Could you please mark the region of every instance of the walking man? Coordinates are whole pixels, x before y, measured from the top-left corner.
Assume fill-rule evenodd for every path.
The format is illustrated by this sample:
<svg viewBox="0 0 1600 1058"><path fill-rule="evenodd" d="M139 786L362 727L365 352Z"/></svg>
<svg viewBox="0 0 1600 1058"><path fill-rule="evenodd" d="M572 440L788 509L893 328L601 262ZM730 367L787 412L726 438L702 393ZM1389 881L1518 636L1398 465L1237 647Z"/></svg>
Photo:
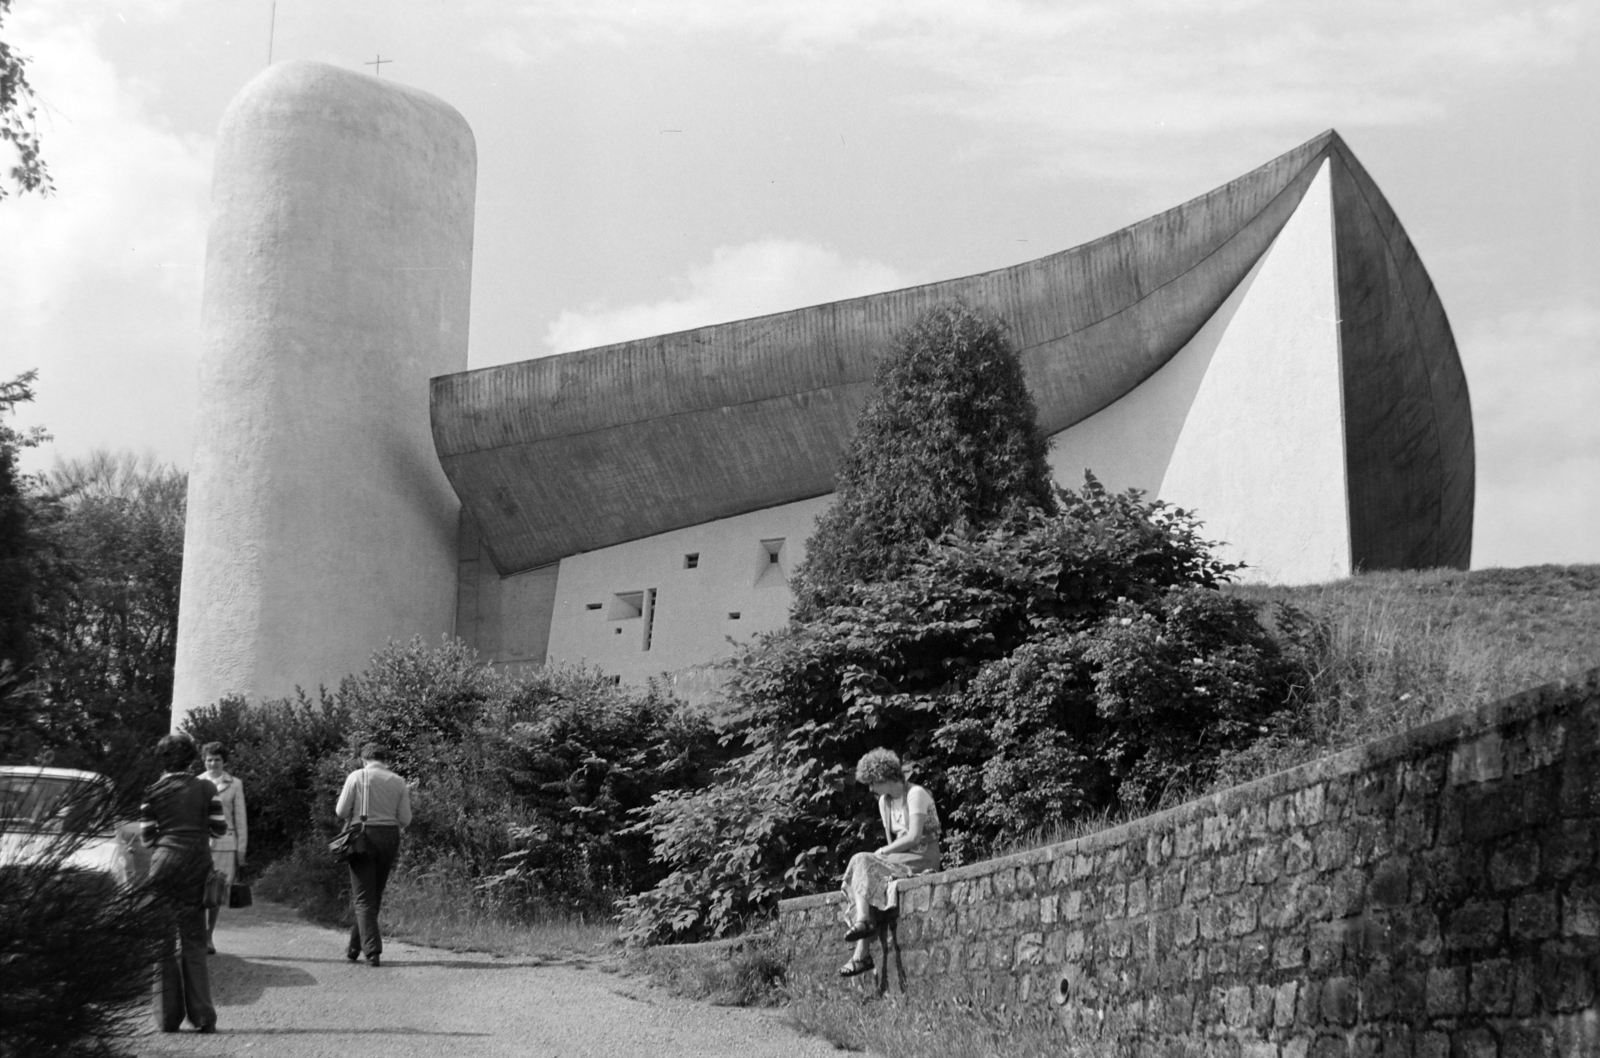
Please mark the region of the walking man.
<svg viewBox="0 0 1600 1058"><path fill-rule="evenodd" d="M348 774L336 806L336 814L344 821L365 817L366 851L352 854L348 861L351 879L355 922L352 927L346 951L347 959L354 962L364 955L371 967L379 967L382 948L378 919L382 895L399 850L401 832L412 819L408 785L385 765L387 751L378 743L368 743L361 748L363 767Z"/></svg>

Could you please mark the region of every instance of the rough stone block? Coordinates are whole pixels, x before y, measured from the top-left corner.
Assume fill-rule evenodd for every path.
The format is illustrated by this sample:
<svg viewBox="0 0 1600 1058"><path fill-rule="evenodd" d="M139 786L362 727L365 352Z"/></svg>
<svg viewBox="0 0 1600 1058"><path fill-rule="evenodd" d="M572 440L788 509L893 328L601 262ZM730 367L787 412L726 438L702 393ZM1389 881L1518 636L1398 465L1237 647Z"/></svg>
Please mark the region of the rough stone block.
<svg viewBox="0 0 1600 1058"><path fill-rule="evenodd" d="M1023 866L1017 868L1015 872L1015 893L1020 896L1031 896L1036 887L1035 869L1031 866Z"/></svg>
<svg viewBox="0 0 1600 1058"><path fill-rule="evenodd" d="M1280 1052L1279 1045L1275 1042L1255 1040L1245 1040L1240 1042L1239 1058L1280 1058Z"/></svg>
<svg viewBox="0 0 1600 1058"><path fill-rule="evenodd" d="M1511 775L1521 775L1533 770L1551 766L1561 759L1566 743L1566 728L1560 719L1547 717L1533 720L1521 736L1507 743L1506 763Z"/></svg>
<svg viewBox="0 0 1600 1058"><path fill-rule="evenodd" d="M1492 730L1473 740L1457 745L1451 754L1449 770L1450 785L1479 784L1499 779L1504 774L1505 766L1504 742L1499 730Z"/></svg>
<svg viewBox="0 0 1600 1058"><path fill-rule="evenodd" d="M1295 969L1306 964L1308 957L1307 946L1299 936L1292 935L1279 938L1272 944L1272 965L1278 969Z"/></svg>
<svg viewBox="0 0 1600 1058"><path fill-rule="evenodd" d="M1200 846L1200 827L1198 823L1191 822L1179 825L1174 834L1174 855L1181 859L1187 859L1198 853Z"/></svg>
<svg viewBox="0 0 1600 1058"><path fill-rule="evenodd" d="M1149 909L1150 903L1150 891L1147 882L1142 878L1138 878L1129 882L1126 887L1126 895L1125 912L1130 917L1137 917L1145 915Z"/></svg>
<svg viewBox="0 0 1600 1058"><path fill-rule="evenodd" d="M1452 950L1470 949L1475 950L1494 948L1503 943L1505 932L1505 905L1497 901L1469 901L1447 917L1444 933L1444 942L1447 949Z"/></svg>
<svg viewBox="0 0 1600 1058"><path fill-rule="evenodd" d="M1275 842L1268 842L1251 849L1247 855L1246 877L1253 884L1266 884L1276 881L1283 871L1284 856L1282 848Z"/></svg>
<svg viewBox="0 0 1600 1058"><path fill-rule="evenodd" d="M1043 962L1044 952L1044 941L1043 934L1039 932L1027 932L1017 938L1013 966L1015 968L1039 965Z"/></svg>
<svg viewBox="0 0 1600 1058"><path fill-rule="evenodd" d="M1391 856L1380 862L1374 871L1368 892L1371 905L1378 908L1400 907L1408 901L1410 886L1410 860L1401 856Z"/></svg>
<svg viewBox="0 0 1600 1058"><path fill-rule="evenodd" d="M1454 1017L1464 1012L1466 1003L1466 970L1461 967L1442 967L1428 970L1426 984L1426 1012L1432 1017Z"/></svg>
<svg viewBox="0 0 1600 1058"><path fill-rule="evenodd" d="M1381 1032L1381 1044L1379 1054L1384 1058L1413 1058L1412 1031L1408 1025L1388 1023L1383 1026Z"/></svg>
<svg viewBox="0 0 1600 1058"><path fill-rule="evenodd" d="M1402 768L1403 784L1403 797L1420 799L1432 796L1441 789L1447 772L1447 756L1443 750L1438 750L1418 760L1407 762Z"/></svg>
<svg viewBox="0 0 1600 1058"><path fill-rule="evenodd" d="M1223 1001L1223 1021L1228 1028L1237 1030L1250 1025L1252 1013L1252 991L1249 985L1239 985L1226 989Z"/></svg>
<svg viewBox="0 0 1600 1058"><path fill-rule="evenodd" d="M1507 959L1492 959L1474 963L1470 970L1468 1004L1469 1011L1474 1014L1506 1014L1510 1012L1514 977L1512 964Z"/></svg>
<svg viewBox="0 0 1600 1058"><path fill-rule="evenodd" d="M1292 825L1303 828L1315 826L1323 822L1325 817L1328 788L1327 783L1318 783L1295 792L1292 796L1294 821Z"/></svg>
<svg viewBox="0 0 1600 1058"><path fill-rule="evenodd" d="M1334 917L1344 917L1355 914L1362 909L1365 903L1366 878L1358 868L1349 868L1340 871L1331 879L1327 887L1328 895L1327 912Z"/></svg>
<svg viewBox="0 0 1600 1058"><path fill-rule="evenodd" d="M1561 900L1561 931L1565 937L1600 937L1600 884L1590 885L1574 885Z"/></svg>
<svg viewBox="0 0 1600 1058"><path fill-rule="evenodd" d="M1281 1047L1280 1058L1309 1058L1311 1038L1304 1036L1298 1036L1282 1042Z"/></svg>
<svg viewBox="0 0 1600 1058"><path fill-rule="evenodd" d="M1237 892L1244 882L1244 873L1245 855L1239 854L1220 856L1215 863L1212 880L1213 892L1220 894L1231 894Z"/></svg>
<svg viewBox="0 0 1600 1058"><path fill-rule="evenodd" d="M1393 980L1389 972L1379 970L1368 973L1361 981L1360 1002L1360 1015L1363 1023L1387 1017L1394 1012L1396 995Z"/></svg>
<svg viewBox="0 0 1600 1058"><path fill-rule="evenodd" d="M1317 923L1310 928L1307 947L1309 968L1315 973L1326 973L1339 967L1343 959L1344 937L1344 926L1340 923Z"/></svg>
<svg viewBox="0 0 1600 1058"><path fill-rule="evenodd" d="M1438 1031L1426 1031L1418 1034L1415 1040L1415 1058L1449 1058L1449 1039L1448 1034Z"/></svg>
<svg viewBox="0 0 1600 1058"><path fill-rule="evenodd" d="M1297 831L1288 835L1284 842L1284 872L1291 875L1298 874L1314 867L1315 859L1312 843L1303 832Z"/></svg>
<svg viewBox="0 0 1600 1058"><path fill-rule="evenodd" d="M1547 950L1540 957L1537 967L1537 987L1545 1010L1565 1012L1578 1010L1588 1006L1595 997L1594 981L1586 960L1575 954Z"/></svg>
<svg viewBox="0 0 1600 1058"><path fill-rule="evenodd" d="M1556 825L1545 828L1540 855L1540 861L1547 878L1564 879L1590 866L1594 858L1595 828L1591 821L1562 819Z"/></svg>
<svg viewBox="0 0 1600 1058"><path fill-rule="evenodd" d="M1534 892L1517 898L1511 903L1509 917L1510 934L1513 938L1523 940L1534 940L1555 936L1559 930L1559 919L1557 898L1553 892Z"/></svg>
<svg viewBox="0 0 1600 1058"><path fill-rule="evenodd" d="M1053 893L1038 899L1038 912L1039 920L1042 925L1049 925L1055 923L1058 918L1059 895Z"/></svg>
<svg viewBox="0 0 1600 1058"><path fill-rule="evenodd" d="M1539 1000L1537 962L1531 958L1522 958L1515 961L1513 971L1512 1015L1516 1017L1526 1017L1534 1012Z"/></svg>
<svg viewBox="0 0 1600 1058"><path fill-rule="evenodd" d="M1107 919L1120 919L1126 916L1126 886L1122 884L1112 884L1104 890L1104 897L1102 907L1103 916Z"/></svg>
<svg viewBox="0 0 1600 1058"><path fill-rule="evenodd" d="M1533 883L1539 872L1538 845L1528 839L1505 844L1494 851L1489 860L1489 881L1495 892L1502 892L1522 888Z"/></svg>
<svg viewBox="0 0 1600 1058"><path fill-rule="evenodd" d="M1313 1042L1310 1053L1310 1058L1351 1058L1349 1047L1349 1042L1345 1036L1341 1035L1321 1035Z"/></svg>
<svg viewBox="0 0 1600 1058"><path fill-rule="evenodd" d="M1451 1034L1451 1058L1498 1058L1499 1054L1498 1042L1490 1029L1482 1027L1476 1027L1457 1030Z"/></svg>
<svg viewBox="0 0 1600 1058"><path fill-rule="evenodd" d="M1539 1025L1512 1025L1503 1030L1501 1041L1501 1058L1554 1058L1558 1054L1555 1036L1549 1027ZM1590 1051L1574 1053L1595 1053Z"/></svg>
<svg viewBox="0 0 1600 1058"><path fill-rule="evenodd" d="M1353 1024L1360 1012L1360 990L1357 982L1348 977L1336 976L1324 981L1321 991L1320 1013L1324 1022L1348 1026Z"/></svg>
<svg viewBox="0 0 1600 1058"><path fill-rule="evenodd" d="M1375 815L1387 818L1392 814L1398 799L1402 784L1402 778L1397 768L1392 765L1370 771L1357 777L1353 787L1352 805L1358 815Z"/></svg>
<svg viewBox="0 0 1600 1058"><path fill-rule="evenodd" d="M1425 971L1418 969L1407 969L1393 972L1394 1002L1395 1012L1402 1018L1413 1019L1426 1011L1427 976Z"/></svg>
<svg viewBox="0 0 1600 1058"><path fill-rule="evenodd" d="M999 898L1007 897L1013 894L1016 888L1016 868L1010 868L996 871L990 875L994 895Z"/></svg>
<svg viewBox="0 0 1600 1058"><path fill-rule="evenodd" d="M1284 1029L1294 1024L1297 999L1300 983L1290 979L1274 988L1272 1025L1279 1029Z"/></svg>

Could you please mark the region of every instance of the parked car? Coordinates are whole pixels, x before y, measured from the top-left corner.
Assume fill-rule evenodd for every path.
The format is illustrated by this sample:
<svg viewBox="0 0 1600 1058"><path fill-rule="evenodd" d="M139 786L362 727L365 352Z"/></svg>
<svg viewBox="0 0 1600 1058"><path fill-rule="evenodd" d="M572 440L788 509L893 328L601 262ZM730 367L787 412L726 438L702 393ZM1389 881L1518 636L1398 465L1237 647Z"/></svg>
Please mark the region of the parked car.
<svg viewBox="0 0 1600 1058"><path fill-rule="evenodd" d="M143 879L149 865L149 853L138 839L137 823L116 819L113 813L114 789L109 779L95 772L71 769L24 766L0 766L0 872L59 859L61 869L91 888L101 885L129 886Z"/></svg>

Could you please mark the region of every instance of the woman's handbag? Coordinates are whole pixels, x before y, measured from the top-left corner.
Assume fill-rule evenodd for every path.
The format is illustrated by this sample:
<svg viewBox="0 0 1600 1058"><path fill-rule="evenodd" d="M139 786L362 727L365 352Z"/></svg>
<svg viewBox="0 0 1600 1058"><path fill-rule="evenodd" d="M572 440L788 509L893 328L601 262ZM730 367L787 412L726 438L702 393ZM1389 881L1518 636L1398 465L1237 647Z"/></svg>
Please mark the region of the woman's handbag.
<svg viewBox="0 0 1600 1058"><path fill-rule="evenodd" d="M226 875L220 871L213 869L206 879L202 901L203 906L208 909L221 907L229 902L230 892L230 886Z"/></svg>
<svg viewBox="0 0 1600 1058"><path fill-rule="evenodd" d="M232 883L229 889L227 901L228 908L233 909L247 908L252 906L253 900L250 883L244 881L242 877Z"/></svg>
<svg viewBox="0 0 1600 1058"><path fill-rule="evenodd" d="M361 790L361 811L359 820L347 823L337 836L329 844L329 850L336 862L347 862L352 855L363 854L368 851L368 843L365 831L365 823L367 816L367 793L368 777L363 767L360 786Z"/></svg>

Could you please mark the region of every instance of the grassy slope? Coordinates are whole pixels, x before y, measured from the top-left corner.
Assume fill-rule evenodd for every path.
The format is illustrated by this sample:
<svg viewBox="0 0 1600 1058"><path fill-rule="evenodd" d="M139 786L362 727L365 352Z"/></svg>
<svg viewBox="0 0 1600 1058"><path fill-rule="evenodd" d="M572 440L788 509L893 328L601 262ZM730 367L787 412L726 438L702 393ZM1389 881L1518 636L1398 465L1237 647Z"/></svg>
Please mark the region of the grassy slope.
<svg viewBox="0 0 1600 1058"><path fill-rule="evenodd" d="M1320 619L1327 634L1309 701L1255 750L1230 763L1222 782L1242 781L1600 665L1600 566L1540 566L1467 572L1447 570L1372 573L1322 585L1285 587L1235 586L1230 591L1265 603L1264 618L1272 620L1274 604L1288 604Z"/></svg>

